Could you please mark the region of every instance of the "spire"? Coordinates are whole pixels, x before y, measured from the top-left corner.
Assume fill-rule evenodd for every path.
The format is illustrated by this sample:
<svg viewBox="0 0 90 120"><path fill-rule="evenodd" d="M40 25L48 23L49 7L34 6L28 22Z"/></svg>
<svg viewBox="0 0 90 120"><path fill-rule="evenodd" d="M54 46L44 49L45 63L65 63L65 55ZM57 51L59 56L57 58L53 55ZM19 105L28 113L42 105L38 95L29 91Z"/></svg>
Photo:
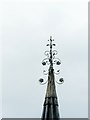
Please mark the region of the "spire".
<svg viewBox="0 0 90 120"><path fill-rule="evenodd" d="M56 92L55 86L54 73L54 69L50 67L49 69L48 78L48 82L46 94L46 97L57 97Z"/></svg>
<svg viewBox="0 0 90 120"><path fill-rule="evenodd" d="M50 36L50 40L47 41L50 41L50 44L47 44L47 46L50 46L50 50L49 51L45 51L45 55L48 57L46 58L42 61L43 66L44 65L49 65L49 68L47 72L45 70L43 71L45 75L48 75L48 79L45 83L43 79L41 79L39 80L41 84L46 84L47 82L47 87L45 99L43 107L42 120L47 120L51 119L51 120L55 119L56 120L60 120L59 112L58 107L58 103L56 91L55 84L55 80L54 74L59 74L60 69L59 71L58 69L55 73L53 66L53 64L60 65L61 63L60 59L56 58L55 59L55 54L56 56L57 52L56 50L52 50L52 47L56 45L52 43L54 40L52 40L52 36ZM63 83L63 79L62 77L59 81L59 82L56 81L58 83L60 84Z"/></svg>
<svg viewBox="0 0 90 120"><path fill-rule="evenodd" d="M48 75L48 84L46 93L46 97L56 97L56 91L55 86L54 73L53 65L52 52L52 36L50 36L50 56L49 60L50 64Z"/></svg>

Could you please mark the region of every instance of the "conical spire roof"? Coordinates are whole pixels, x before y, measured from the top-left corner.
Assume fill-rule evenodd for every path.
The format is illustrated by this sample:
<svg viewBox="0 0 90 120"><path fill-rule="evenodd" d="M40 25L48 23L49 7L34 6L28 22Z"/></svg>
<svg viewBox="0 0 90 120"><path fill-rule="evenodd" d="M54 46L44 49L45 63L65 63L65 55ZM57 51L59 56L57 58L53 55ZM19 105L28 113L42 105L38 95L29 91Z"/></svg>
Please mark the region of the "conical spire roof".
<svg viewBox="0 0 90 120"><path fill-rule="evenodd" d="M56 92L55 86L55 82L54 78L55 80L54 75L54 70L51 66L49 69L48 78L48 82L46 94L46 97L57 97Z"/></svg>
<svg viewBox="0 0 90 120"><path fill-rule="evenodd" d="M58 104L56 92L55 85L54 76L53 69L50 68L50 69L48 77L48 82L46 94L43 108L42 120L50 120L48 119L53 120L56 119L54 120L59 120L60 119L59 115Z"/></svg>

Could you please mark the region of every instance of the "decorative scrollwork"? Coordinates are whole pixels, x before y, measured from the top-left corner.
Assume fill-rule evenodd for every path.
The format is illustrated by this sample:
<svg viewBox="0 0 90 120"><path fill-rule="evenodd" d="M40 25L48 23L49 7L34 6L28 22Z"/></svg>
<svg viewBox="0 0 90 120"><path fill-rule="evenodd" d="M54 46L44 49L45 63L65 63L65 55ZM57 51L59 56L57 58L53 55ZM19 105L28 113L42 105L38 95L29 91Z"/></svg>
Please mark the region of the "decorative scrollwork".
<svg viewBox="0 0 90 120"><path fill-rule="evenodd" d="M49 65L50 64L49 59L50 58L46 58L42 61L42 65Z"/></svg>
<svg viewBox="0 0 90 120"><path fill-rule="evenodd" d="M60 70L58 70L56 71L53 72L57 75L60 74Z"/></svg>
<svg viewBox="0 0 90 120"><path fill-rule="evenodd" d="M44 55L45 54L49 59L50 54L49 51L45 51Z"/></svg>
<svg viewBox="0 0 90 120"><path fill-rule="evenodd" d="M53 64L60 65L61 64L61 60L58 58L54 58L53 60Z"/></svg>
<svg viewBox="0 0 90 120"><path fill-rule="evenodd" d="M57 80L56 83L61 84L65 83L64 82L64 79L62 78L60 78L58 82Z"/></svg>
<svg viewBox="0 0 90 120"><path fill-rule="evenodd" d="M53 55L57 55L59 53L55 50L53 50Z"/></svg>
<svg viewBox="0 0 90 120"><path fill-rule="evenodd" d="M55 56L56 55L59 53L55 50L54 49L52 53L53 57L54 60Z"/></svg>
<svg viewBox="0 0 90 120"><path fill-rule="evenodd" d="M48 74L48 71L44 70L43 69L43 74L46 75Z"/></svg>
<svg viewBox="0 0 90 120"><path fill-rule="evenodd" d="M49 52L48 50L44 52L44 53L46 57L47 58L43 59L42 64L43 66L50 65L47 67L52 68L54 69L55 66L56 68L55 67L54 73L57 75L60 74L60 69L57 69L58 65L62 64L61 63L61 61L58 57L57 59L56 56L58 53L55 49L53 51L53 46L55 46L57 45L53 43L54 39L53 40L51 35L50 38L51 39L47 41L51 42L45 46L49 46L49 50L50 48ZM41 85L43 85L47 83L47 81L45 81L41 78L39 81ZM45 68L44 66L43 74L46 75L48 74L50 69L45 70ZM60 81L55 81L59 84L62 84L64 81L62 77L61 79L58 80Z"/></svg>
<svg viewBox="0 0 90 120"><path fill-rule="evenodd" d="M40 84L43 85L47 83L48 81L49 80L45 81L44 79L40 78L39 81Z"/></svg>

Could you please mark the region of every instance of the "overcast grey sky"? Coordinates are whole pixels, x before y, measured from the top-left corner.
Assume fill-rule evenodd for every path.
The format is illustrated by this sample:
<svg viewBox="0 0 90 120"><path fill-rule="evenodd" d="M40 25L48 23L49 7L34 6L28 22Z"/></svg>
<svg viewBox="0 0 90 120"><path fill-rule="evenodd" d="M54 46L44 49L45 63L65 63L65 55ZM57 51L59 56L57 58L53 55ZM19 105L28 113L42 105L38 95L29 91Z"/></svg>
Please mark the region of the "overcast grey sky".
<svg viewBox="0 0 90 120"><path fill-rule="evenodd" d="M60 2L58 1L37 2L34 0L34 2L24 1L23 2L19 1L14 2L6 1L2 1L0 7L1 7L2 15L1 33L3 57L2 62L2 116L8 118L12 117L37 118L41 117L43 105L45 95L46 85L41 87L38 81L41 77L47 80L47 76L43 76L43 67L41 64L42 60L45 58L44 53L45 50L48 50L48 47L46 47L47 41L51 35L52 35L55 40L56 45L55 49L59 52L58 53L57 57L61 59L62 63L60 67L61 72L59 76L55 76L56 79L63 77L65 81L63 85L56 84L59 105L60 115L63 118L88 118L88 31L88 4L87 0L73 2L69 1Z"/></svg>

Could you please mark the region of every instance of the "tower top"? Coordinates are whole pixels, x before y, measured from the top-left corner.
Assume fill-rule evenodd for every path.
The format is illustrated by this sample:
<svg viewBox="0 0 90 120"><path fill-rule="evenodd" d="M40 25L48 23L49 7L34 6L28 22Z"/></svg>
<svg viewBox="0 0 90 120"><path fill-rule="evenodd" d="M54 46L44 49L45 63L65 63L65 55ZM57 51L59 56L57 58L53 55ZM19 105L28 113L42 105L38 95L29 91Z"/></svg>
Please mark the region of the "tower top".
<svg viewBox="0 0 90 120"><path fill-rule="evenodd" d="M44 70L43 73L46 75L48 75L48 80L44 82L44 80L42 79L39 80L41 84L46 84L47 82L47 87L45 99L44 104L42 116L42 120L48 120L50 118L54 119L54 118L58 120L59 120L60 117L59 116L58 103L56 91L55 84L55 76L53 75L61 73L60 72L60 70L59 69L55 71L54 66L55 65L60 65L61 63L60 59L55 57L57 55L57 51L54 49L52 48L55 46L57 46L52 42L54 42L54 38L53 40L51 35L49 41L48 39L49 43L49 44L46 45L49 46L49 50L47 51L45 51L45 55L48 57L46 58L42 61L42 65L45 66L45 65L49 65L49 69L48 70ZM63 83L63 78L62 78L58 81L60 82L56 81L56 82L60 84Z"/></svg>

